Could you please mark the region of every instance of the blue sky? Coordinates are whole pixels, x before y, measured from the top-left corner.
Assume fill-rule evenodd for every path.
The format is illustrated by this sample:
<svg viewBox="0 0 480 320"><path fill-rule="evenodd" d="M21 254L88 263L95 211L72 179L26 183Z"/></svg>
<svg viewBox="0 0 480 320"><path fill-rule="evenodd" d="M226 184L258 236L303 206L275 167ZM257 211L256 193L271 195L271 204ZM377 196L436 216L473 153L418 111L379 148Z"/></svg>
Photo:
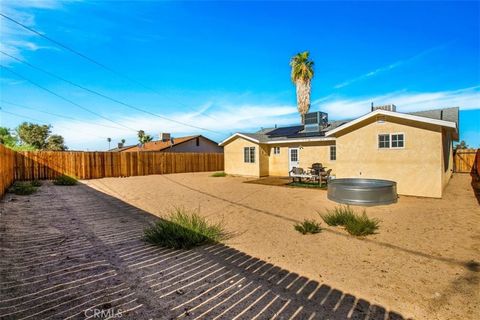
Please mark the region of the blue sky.
<svg viewBox="0 0 480 320"><path fill-rule="evenodd" d="M43 91L2 68L0 76L2 107L0 125L13 128L23 121L51 123L55 133L62 134L71 149L105 149L107 136L116 142L123 138L129 143L136 143L135 129L142 129L153 135L170 131L175 137L198 132L218 141L236 131L250 131L275 125L296 124L299 119L295 104L295 89L290 80L289 58L299 51L309 50L315 63L315 77L312 83L312 110L327 111L331 119L351 118L367 113L371 104L393 103L402 112L457 106L461 108L461 137L471 146L480 147L480 47L479 2L225 2L87 1L23 1L3 0L1 4L1 12L129 77L131 81L111 73L0 17L1 50L7 53L81 85L150 112L212 131L203 131L131 109L94 95L44 74L1 54L1 63L11 70L103 116L99 117ZM67 116L68 120L51 114Z"/></svg>

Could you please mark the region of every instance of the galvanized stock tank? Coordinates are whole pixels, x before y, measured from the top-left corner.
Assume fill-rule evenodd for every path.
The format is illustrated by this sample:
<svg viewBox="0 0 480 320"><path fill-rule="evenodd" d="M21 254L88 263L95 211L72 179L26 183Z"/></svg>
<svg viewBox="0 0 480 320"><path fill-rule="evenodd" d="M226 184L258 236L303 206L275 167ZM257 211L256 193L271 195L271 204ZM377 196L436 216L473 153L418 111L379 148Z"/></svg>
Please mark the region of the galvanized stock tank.
<svg viewBox="0 0 480 320"><path fill-rule="evenodd" d="M391 204L396 202L398 197L397 193L396 182L387 180L373 179L347 178L343 178L339 179L333 179L328 182L328 199L340 203L346 204L370 206Z"/></svg>

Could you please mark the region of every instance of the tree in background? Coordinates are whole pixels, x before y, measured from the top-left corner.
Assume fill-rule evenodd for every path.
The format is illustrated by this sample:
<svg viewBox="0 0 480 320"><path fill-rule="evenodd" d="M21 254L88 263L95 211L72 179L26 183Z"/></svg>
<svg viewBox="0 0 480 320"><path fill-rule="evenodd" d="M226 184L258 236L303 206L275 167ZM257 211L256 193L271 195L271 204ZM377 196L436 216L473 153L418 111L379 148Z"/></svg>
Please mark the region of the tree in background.
<svg viewBox="0 0 480 320"><path fill-rule="evenodd" d="M16 145L19 139L11 134L9 129L5 127L0 127L0 143L6 145L4 146L12 147Z"/></svg>
<svg viewBox="0 0 480 320"><path fill-rule="evenodd" d="M313 71L314 62L311 60L309 60L309 52L305 51L297 54L292 58L290 62L291 70L291 80L296 86L297 106L298 110L301 115L302 125L304 122L304 118L305 114L309 112L310 104L311 82L314 75L314 69Z"/></svg>
<svg viewBox="0 0 480 320"><path fill-rule="evenodd" d="M17 127L16 131L22 143L30 145L37 149L41 150L46 148L46 141L49 136L51 132L51 125L41 125L30 123L24 122Z"/></svg>
<svg viewBox="0 0 480 320"><path fill-rule="evenodd" d="M68 149L64 143L64 138L59 135L51 135L51 125L41 125L30 123L24 122L17 127L16 130L18 137L20 140L20 146L30 146L37 150L47 150L62 151Z"/></svg>
<svg viewBox="0 0 480 320"><path fill-rule="evenodd" d="M112 139L111 138L107 138L108 146L108 150L112 149L111 148L111 143Z"/></svg>
<svg viewBox="0 0 480 320"><path fill-rule="evenodd" d="M124 145L126 141L125 139L121 139L122 146L123 145Z"/></svg>
<svg viewBox="0 0 480 320"><path fill-rule="evenodd" d="M462 141L455 146L456 151L457 150L462 149L468 149L469 147L463 139Z"/></svg>
<svg viewBox="0 0 480 320"><path fill-rule="evenodd" d="M60 135L59 135L53 134L55 135L50 135L47 139L46 144L46 148L44 149L51 151L64 151L68 149L65 144L64 142L64 138Z"/></svg>
<svg viewBox="0 0 480 320"><path fill-rule="evenodd" d="M147 134L145 134L144 130L139 130L138 133L138 140L141 145L143 145L147 142L149 142L153 140L153 137Z"/></svg>

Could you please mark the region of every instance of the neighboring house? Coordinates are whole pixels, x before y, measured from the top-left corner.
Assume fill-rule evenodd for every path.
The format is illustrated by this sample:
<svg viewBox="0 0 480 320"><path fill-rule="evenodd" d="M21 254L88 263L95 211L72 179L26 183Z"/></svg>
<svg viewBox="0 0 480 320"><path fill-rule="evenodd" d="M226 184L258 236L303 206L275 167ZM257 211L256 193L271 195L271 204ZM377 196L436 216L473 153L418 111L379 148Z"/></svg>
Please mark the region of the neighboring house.
<svg viewBox="0 0 480 320"><path fill-rule="evenodd" d="M219 144L224 147L225 161L225 170L226 174L258 177L267 176L287 176L292 167L300 167L307 169L314 163L322 163L337 178L367 178L386 179L396 181L398 194L429 197L440 197L453 172L453 140L458 141L458 108L451 108L409 113L396 112L394 104L375 108L368 114L353 120L328 122L327 114L319 112L306 114L305 125L279 128L264 129L255 133L236 133Z"/></svg>
<svg viewBox="0 0 480 320"><path fill-rule="evenodd" d="M137 145L125 146L119 145L118 148L112 149L109 151L127 152L154 151L184 153L223 153L223 147L219 146L216 142L201 135L188 136L184 137L171 138L169 134L162 133L159 139L161 140L148 142L143 145Z"/></svg>

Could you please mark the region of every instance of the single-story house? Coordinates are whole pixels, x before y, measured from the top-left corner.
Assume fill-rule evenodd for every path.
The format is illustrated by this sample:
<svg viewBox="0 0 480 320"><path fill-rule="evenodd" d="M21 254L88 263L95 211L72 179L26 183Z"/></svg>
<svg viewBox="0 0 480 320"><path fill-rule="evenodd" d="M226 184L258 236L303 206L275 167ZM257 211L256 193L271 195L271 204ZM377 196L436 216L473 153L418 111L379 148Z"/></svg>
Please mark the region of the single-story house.
<svg viewBox="0 0 480 320"><path fill-rule="evenodd" d="M332 169L331 174L336 178L369 178L393 180L397 182L398 194L440 198L453 172L453 141L459 139L458 122L459 108L450 108L408 113L397 112L394 105L375 107L368 113L354 120L336 121L328 121L328 114L321 112L313 112L307 114L303 125L264 129L254 133L236 133L224 140L219 145L224 147L225 161L225 170L226 174L256 177L271 176L288 176L292 167L301 167L306 169L314 163L321 163L328 169Z"/></svg>
<svg viewBox="0 0 480 320"><path fill-rule="evenodd" d="M172 138L169 133L162 133L159 140L148 142L142 145L136 145L124 146L120 143L117 148L108 151L125 152L154 151L184 153L223 153L223 147L219 146L218 143L201 135L196 135Z"/></svg>

